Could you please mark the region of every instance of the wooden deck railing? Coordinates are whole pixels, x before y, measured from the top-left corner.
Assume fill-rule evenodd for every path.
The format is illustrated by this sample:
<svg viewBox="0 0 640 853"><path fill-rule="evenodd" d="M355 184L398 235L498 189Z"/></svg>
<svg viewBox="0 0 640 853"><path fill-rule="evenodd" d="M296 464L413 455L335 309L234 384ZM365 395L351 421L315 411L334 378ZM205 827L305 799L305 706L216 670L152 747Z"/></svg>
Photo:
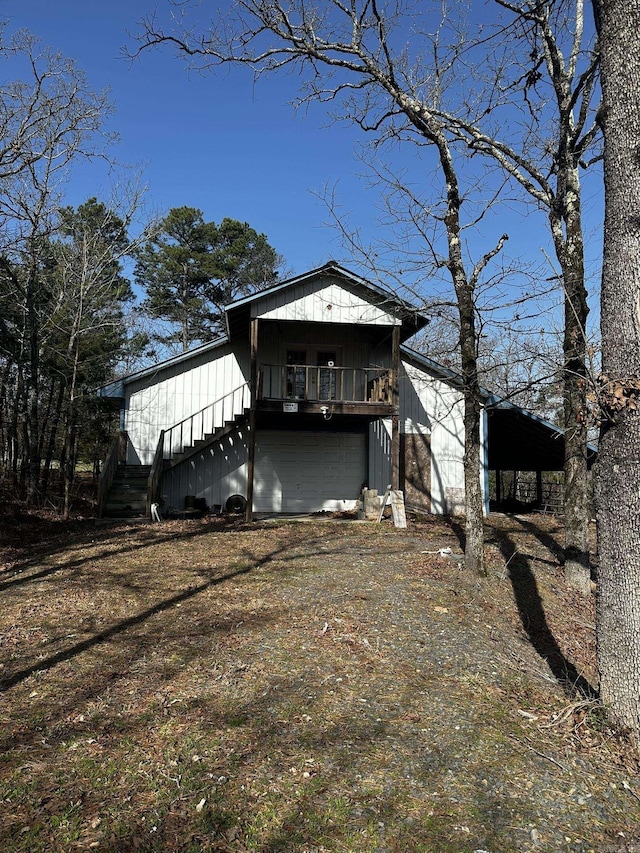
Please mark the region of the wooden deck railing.
<svg viewBox="0 0 640 853"><path fill-rule="evenodd" d="M259 378L259 399L278 399L380 403L391 403L391 370L384 368L359 368L320 366L300 364L282 365L263 364L260 369Z"/></svg>
<svg viewBox="0 0 640 853"><path fill-rule="evenodd" d="M103 514L106 502L107 495L113 483L119 462L126 462L126 456L128 440L128 435L126 431L119 431L115 437L110 447L102 469L98 483L97 506L97 517L101 518Z"/></svg>

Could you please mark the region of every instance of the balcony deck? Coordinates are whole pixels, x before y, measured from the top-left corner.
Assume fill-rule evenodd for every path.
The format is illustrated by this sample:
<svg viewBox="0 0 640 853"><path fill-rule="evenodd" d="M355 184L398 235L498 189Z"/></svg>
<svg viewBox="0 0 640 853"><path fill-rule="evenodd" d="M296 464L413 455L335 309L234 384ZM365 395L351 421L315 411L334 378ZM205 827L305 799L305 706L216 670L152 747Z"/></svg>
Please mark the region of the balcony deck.
<svg viewBox="0 0 640 853"><path fill-rule="evenodd" d="M383 417L395 414L392 399L392 372L385 368L354 368L300 364L278 365L265 364L260 367L258 377L257 407L260 412L344 415L360 415L372 418Z"/></svg>

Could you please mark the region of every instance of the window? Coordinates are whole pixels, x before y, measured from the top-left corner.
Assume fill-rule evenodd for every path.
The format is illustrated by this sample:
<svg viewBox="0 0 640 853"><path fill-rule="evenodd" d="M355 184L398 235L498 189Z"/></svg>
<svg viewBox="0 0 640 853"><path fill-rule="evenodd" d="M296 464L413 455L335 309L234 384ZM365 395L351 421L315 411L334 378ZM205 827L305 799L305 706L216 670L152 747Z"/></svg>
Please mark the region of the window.
<svg viewBox="0 0 640 853"><path fill-rule="evenodd" d="M335 370L336 358L336 352L335 351L317 351L316 358L317 367L321 368L317 371L318 375L318 400L336 400L336 387L337 371Z"/></svg>
<svg viewBox="0 0 640 853"><path fill-rule="evenodd" d="M286 397L292 399L305 399L306 395L306 370L304 366L306 364L307 356L305 350L287 350L286 359L287 363L286 374Z"/></svg>

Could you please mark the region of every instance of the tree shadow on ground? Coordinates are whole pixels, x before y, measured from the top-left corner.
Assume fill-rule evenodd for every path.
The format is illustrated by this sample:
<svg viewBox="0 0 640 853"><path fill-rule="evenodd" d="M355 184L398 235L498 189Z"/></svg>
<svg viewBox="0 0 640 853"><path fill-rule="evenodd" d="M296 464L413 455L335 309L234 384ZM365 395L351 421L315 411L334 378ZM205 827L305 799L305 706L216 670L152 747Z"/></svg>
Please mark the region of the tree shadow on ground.
<svg viewBox="0 0 640 853"><path fill-rule="evenodd" d="M137 551L171 542L202 537L218 531L231 532L225 524L209 524L188 527L178 531L171 529L167 531L156 525L146 525L134 530L134 541L130 542L132 530L128 529L124 531L120 526L112 528L107 534L93 536L91 545L87 545L87 532L78 531L73 540L64 540L51 547L41 546L34 553L15 563L9 569L0 572L0 578L12 575L9 580L0 579L0 591L41 579L66 570L77 569L87 563L106 558L131 554ZM29 571L42 565L43 559L52 559L58 552L67 554L76 549L81 555L76 559L57 563L34 572ZM104 544L104 549L96 553L88 549L97 544Z"/></svg>
<svg viewBox="0 0 640 853"><path fill-rule="evenodd" d="M575 698L597 699L597 691L583 675L579 673L575 666L563 653L548 623L532 565L532 558L519 552L517 544L507 531L494 527L493 532L497 544L505 563L505 568L512 586L515 601L522 626L536 652L547 664L553 675L568 697ZM532 524L523 525L520 519L515 519L528 532L536 536L555 556L559 547L550 535L541 531ZM464 550L465 541L464 528L460 521L452 518L449 524Z"/></svg>
<svg viewBox="0 0 640 853"><path fill-rule="evenodd" d="M66 648L0 679L0 694L14 687L35 673L47 671L58 665L147 621L152 617L177 606L199 595L208 589L240 576L253 572L274 559L285 559L284 553L289 546L283 546L260 558L244 553L248 561L245 565L220 575L215 573L204 580L158 602L140 612L105 629L70 647ZM132 545L116 550L88 556L82 559L52 567L24 578L24 581L41 578L55 572L78 568L80 564L90 561L97 561L103 558L111 558L172 539L204 535L210 531L203 528L185 532L182 536L171 535ZM9 582L0 588L11 585Z"/></svg>

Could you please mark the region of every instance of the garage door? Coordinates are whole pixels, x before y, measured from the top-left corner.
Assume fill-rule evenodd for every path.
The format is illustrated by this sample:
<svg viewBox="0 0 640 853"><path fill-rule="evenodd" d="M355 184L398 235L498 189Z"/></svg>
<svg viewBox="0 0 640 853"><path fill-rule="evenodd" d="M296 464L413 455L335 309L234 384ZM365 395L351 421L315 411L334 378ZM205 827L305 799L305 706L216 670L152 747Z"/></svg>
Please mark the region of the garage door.
<svg viewBox="0 0 640 853"><path fill-rule="evenodd" d="M258 431L256 438L256 456L254 480L254 512L310 512L324 510L337 511L354 509L362 486L366 478L366 438L364 434L346 433L271 431Z"/></svg>

